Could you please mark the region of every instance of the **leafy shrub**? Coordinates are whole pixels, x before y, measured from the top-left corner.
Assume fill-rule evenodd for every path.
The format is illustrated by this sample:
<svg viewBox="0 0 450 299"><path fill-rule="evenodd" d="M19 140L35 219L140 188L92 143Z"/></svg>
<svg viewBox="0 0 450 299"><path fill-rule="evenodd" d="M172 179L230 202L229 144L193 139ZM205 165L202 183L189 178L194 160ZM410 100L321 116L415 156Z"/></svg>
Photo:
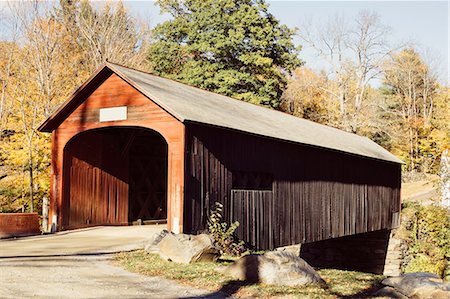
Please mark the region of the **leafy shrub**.
<svg viewBox="0 0 450 299"><path fill-rule="evenodd" d="M407 249L404 267L404 272L415 272L424 271L434 273L443 277L447 276L446 271L449 267L450 263L450 211L444 208L435 206L423 206L415 203L407 206L402 211L403 215L402 224L400 230L400 235L405 241L407 245Z"/></svg>
<svg viewBox="0 0 450 299"><path fill-rule="evenodd" d="M239 222L234 222L229 225L225 222L222 221L223 215L222 216L223 209L223 205L217 201L214 208L210 212L208 223L208 231L209 235L213 238L214 242L221 252L222 254L225 253L234 256L239 256L243 254L246 250L245 246L243 241L240 241L236 238L234 233L239 226Z"/></svg>

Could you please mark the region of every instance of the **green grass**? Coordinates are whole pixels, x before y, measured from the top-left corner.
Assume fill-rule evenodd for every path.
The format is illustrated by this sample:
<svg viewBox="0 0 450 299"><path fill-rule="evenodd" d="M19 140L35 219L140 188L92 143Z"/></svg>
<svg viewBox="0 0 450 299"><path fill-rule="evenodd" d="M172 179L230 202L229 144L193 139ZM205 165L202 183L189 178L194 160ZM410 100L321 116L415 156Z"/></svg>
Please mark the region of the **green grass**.
<svg viewBox="0 0 450 299"><path fill-rule="evenodd" d="M237 297L245 297L250 296L263 298L264 297L291 298L368 298L367 293L370 293L374 288L378 287L380 282L384 278L383 276L359 272L330 269L321 269L317 271L325 281L327 286L319 285L313 285L297 287L274 286L258 284L245 284L217 272L214 270L219 266L229 265L233 260L221 260L216 263L196 263L188 265L161 260L157 254L149 254L143 251L136 251L123 253L116 255L116 262L121 266L129 271L151 276L159 276L168 279L174 280L182 284L198 288L209 290L213 292L220 290L228 294L232 294Z"/></svg>

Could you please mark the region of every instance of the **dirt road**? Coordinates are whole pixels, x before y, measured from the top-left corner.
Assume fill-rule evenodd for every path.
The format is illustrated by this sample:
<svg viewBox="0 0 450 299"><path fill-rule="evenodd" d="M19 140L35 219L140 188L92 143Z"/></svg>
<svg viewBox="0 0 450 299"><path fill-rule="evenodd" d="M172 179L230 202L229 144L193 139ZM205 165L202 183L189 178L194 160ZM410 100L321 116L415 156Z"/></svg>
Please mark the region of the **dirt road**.
<svg viewBox="0 0 450 299"><path fill-rule="evenodd" d="M203 297L207 291L181 286L171 281L155 277L148 277L131 273L113 265L110 260L111 255L95 255L91 256L73 256L33 258L9 258L0 260L0 298L162 298Z"/></svg>
<svg viewBox="0 0 450 299"><path fill-rule="evenodd" d="M142 248L145 241L161 228L141 227L99 227L90 229L63 232L55 235L16 239L0 240L0 298L150 298L223 298L223 296L209 295L207 291L180 285L174 282L157 277L149 277L128 272L114 265L112 260L113 252Z"/></svg>
<svg viewBox="0 0 450 299"><path fill-rule="evenodd" d="M155 277L148 277L128 272L111 264L110 255L74 256L33 258L9 258L0 260L0 298L162 298L203 297L207 291L181 286L171 281Z"/></svg>

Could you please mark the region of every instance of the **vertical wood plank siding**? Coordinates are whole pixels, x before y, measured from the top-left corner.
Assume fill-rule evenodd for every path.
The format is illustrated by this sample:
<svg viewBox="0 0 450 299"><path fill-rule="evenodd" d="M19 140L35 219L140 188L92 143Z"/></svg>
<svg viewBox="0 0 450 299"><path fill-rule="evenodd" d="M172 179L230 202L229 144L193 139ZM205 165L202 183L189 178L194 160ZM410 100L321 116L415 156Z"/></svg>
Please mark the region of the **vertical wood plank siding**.
<svg viewBox="0 0 450 299"><path fill-rule="evenodd" d="M400 211L400 165L307 146L288 143L227 130L194 124L186 124L186 185L184 219L184 229L188 232L196 232L206 229L207 215L213 202L220 201L224 206L224 216L227 221L240 221L239 237L260 250L297 243L305 243L383 229L390 229L398 224L393 219L393 214ZM251 172L269 174L273 176L272 191L250 190L232 190L233 172ZM255 237L254 233L263 231L262 240Z"/></svg>
<svg viewBox="0 0 450 299"><path fill-rule="evenodd" d="M273 247L274 241L273 229L274 219L273 192L264 190L231 190L230 213L232 221L238 221L240 225L237 230L237 234L241 236L247 236L246 242L253 248L269 248Z"/></svg>
<svg viewBox="0 0 450 299"><path fill-rule="evenodd" d="M124 225L128 224L128 184L125 182L109 174L100 168L95 167L73 157L70 169L71 186L70 199L68 203L71 209L68 210L69 216L65 219L64 228L76 228L88 225L103 225L107 224ZM100 186L103 188L96 188Z"/></svg>

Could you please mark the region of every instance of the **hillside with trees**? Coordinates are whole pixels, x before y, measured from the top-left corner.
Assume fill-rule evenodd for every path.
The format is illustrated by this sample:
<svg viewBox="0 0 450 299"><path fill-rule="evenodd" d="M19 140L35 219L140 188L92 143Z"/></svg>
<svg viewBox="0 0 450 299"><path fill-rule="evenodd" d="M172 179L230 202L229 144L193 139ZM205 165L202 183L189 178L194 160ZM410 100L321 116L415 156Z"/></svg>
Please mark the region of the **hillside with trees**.
<svg viewBox="0 0 450 299"><path fill-rule="evenodd" d="M439 83L436 72L414 46L390 46L385 37L390 33L376 14L363 11L348 25L339 17L332 17L326 26L316 29L311 25L298 33L305 44L310 46L327 64L327 69L317 73L308 68L308 64L295 70L289 77L289 84L282 98L281 109L287 113L369 137L402 159L406 164L404 168L405 173L415 174L438 173L441 153L450 147L450 108L449 87Z"/></svg>
<svg viewBox="0 0 450 299"><path fill-rule="evenodd" d="M40 211L43 197L48 195L49 190L50 148L50 135L37 133L36 127L48 116L106 59L131 66L148 69L147 53L148 37L148 29L138 20L129 15L121 2L106 5L100 9L95 8L89 1L78 1L63 1L52 7L51 3L25 2L8 2L2 13L2 32L4 36L0 42L0 143L0 211Z"/></svg>

